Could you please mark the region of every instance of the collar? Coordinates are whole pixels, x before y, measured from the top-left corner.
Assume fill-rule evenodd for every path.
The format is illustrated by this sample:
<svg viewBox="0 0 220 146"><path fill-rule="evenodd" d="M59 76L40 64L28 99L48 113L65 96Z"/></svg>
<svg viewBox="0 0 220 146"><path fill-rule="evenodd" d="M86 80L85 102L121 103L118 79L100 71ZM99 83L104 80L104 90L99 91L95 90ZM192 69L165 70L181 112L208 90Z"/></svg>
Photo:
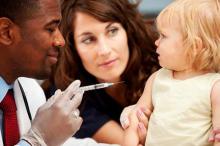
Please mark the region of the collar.
<svg viewBox="0 0 220 146"><path fill-rule="evenodd" d="M8 85L2 77L0 75L0 102L1 102L7 93L9 89L12 89L13 85Z"/></svg>

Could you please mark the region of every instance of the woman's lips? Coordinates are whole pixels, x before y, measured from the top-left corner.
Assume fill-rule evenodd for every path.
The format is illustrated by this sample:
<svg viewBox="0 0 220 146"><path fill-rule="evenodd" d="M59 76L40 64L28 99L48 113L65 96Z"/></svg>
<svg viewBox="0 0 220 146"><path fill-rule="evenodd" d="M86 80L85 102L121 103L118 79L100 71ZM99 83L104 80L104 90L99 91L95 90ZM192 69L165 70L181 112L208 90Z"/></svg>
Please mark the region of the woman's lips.
<svg viewBox="0 0 220 146"><path fill-rule="evenodd" d="M100 64L99 63L99 67L110 67L115 63L117 59L111 59L113 60L109 60L104 62Z"/></svg>

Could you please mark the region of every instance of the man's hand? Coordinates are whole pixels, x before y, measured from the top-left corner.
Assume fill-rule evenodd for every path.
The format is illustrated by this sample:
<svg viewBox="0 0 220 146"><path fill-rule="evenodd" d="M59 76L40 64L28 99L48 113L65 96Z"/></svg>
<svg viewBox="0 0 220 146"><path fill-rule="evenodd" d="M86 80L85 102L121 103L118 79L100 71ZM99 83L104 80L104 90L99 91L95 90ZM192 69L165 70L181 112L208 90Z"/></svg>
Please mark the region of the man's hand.
<svg viewBox="0 0 220 146"><path fill-rule="evenodd" d="M77 80L70 84L68 88L65 91L61 92L61 90L57 90L53 96L41 107L39 109L32 124L31 130L32 130L39 135L48 146L56 146L60 145L65 142L68 138L74 135L79 129L82 123L82 119L83 118L79 117L79 113L78 109L77 109L81 102L83 94L83 92L77 92L79 91L80 81Z"/></svg>

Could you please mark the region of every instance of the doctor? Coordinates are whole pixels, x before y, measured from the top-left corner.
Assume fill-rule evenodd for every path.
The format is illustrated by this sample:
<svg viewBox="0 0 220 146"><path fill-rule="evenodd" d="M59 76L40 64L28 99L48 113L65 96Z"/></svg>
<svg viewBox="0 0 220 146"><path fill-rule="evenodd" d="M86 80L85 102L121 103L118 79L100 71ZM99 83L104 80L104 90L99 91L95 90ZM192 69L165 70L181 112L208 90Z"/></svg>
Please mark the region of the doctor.
<svg viewBox="0 0 220 146"><path fill-rule="evenodd" d="M80 85L80 81L74 81L65 91L57 90L48 102L45 103L45 97L43 91L36 82L32 78L42 79L47 78L51 71L51 67L57 63L57 58L59 54L59 47L63 46L65 42L58 28L61 17L59 0L1 0L0 3L0 145L10 146L18 144L19 146L30 145L38 146L42 145L57 146L63 144L67 145L74 144L79 146L81 144L85 146L89 141L92 146L95 142L91 140L77 140L73 138L69 138L78 130L82 123L82 119L79 115L77 108L80 104L83 93L77 91Z"/></svg>
<svg viewBox="0 0 220 146"><path fill-rule="evenodd" d="M80 104L83 93L77 91L80 84L79 80L74 82L64 91L57 90L56 94L46 104L45 102L44 93L35 81L24 77L20 78L18 77L22 76L41 79L46 78L51 72L51 68L57 61L57 57L59 53L58 47L64 45L64 41L58 29L58 27L61 17L59 0L1 0L0 3L0 132L0 145L11 146L17 144L22 145L26 144L33 145L52 145L54 146L62 144L78 130L82 122L82 118L78 117L77 107Z"/></svg>

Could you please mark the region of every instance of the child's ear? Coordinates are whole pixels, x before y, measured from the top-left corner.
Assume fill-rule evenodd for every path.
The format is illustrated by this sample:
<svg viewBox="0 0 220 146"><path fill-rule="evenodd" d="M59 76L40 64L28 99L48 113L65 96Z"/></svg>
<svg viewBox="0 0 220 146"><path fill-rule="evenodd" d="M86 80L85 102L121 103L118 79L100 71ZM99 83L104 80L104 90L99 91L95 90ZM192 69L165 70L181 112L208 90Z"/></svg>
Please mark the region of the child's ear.
<svg viewBox="0 0 220 146"><path fill-rule="evenodd" d="M14 33L13 34L14 29L13 28L15 24L9 19L4 17L0 18L0 43L4 45L9 45L13 43L13 37L14 39L13 35Z"/></svg>
<svg viewBox="0 0 220 146"><path fill-rule="evenodd" d="M200 37L197 37L196 40L196 52L200 52L204 47L202 40Z"/></svg>

